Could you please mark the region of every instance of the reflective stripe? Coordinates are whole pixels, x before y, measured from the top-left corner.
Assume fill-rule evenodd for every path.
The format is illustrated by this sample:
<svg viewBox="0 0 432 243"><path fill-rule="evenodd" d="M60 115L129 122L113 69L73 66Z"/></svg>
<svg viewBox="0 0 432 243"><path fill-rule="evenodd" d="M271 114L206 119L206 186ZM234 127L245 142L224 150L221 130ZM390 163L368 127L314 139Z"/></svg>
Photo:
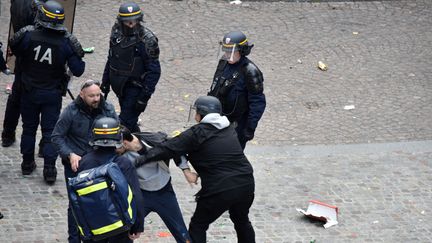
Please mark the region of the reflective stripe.
<svg viewBox="0 0 432 243"><path fill-rule="evenodd" d="M118 127L114 128L94 128L93 130L94 134L117 134L120 128Z"/></svg>
<svg viewBox="0 0 432 243"><path fill-rule="evenodd" d="M84 234L81 226L77 224L80 232L83 237L84 235Z"/></svg>
<svg viewBox="0 0 432 243"><path fill-rule="evenodd" d="M119 16L131 16L136 15L142 12L140 11L142 10L138 10L138 11L131 13L119 13Z"/></svg>
<svg viewBox="0 0 432 243"><path fill-rule="evenodd" d="M223 46L226 47L232 47L237 44L226 44L223 43ZM239 43L238 44L239 45L244 45L248 40L249 39L245 39L245 40Z"/></svg>
<svg viewBox="0 0 432 243"><path fill-rule="evenodd" d="M106 233L114 230L119 228L123 226L123 222L120 220L112 224L96 229L92 230L92 232L94 235L98 235Z"/></svg>
<svg viewBox="0 0 432 243"><path fill-rule="evenodd" d="M105 181L97 184L92 185L81 189L77 190L78 195L81 196L94 192L100 190L104 189L108 187L107 183Z"/></svg>
<svg viewBox="0 0 432 243"><path fill-rule="evenodd" d="M133 195L130 187L129 186L128 184L128 212L131 220L132 218L132 209L131 204L133 197Z"/></svg>
<svg viewBox="0 0 432 243"><path fill-rule="evenodd" d="M60 19L64 19L65 16L63 12L63 14L57 14L50 12L47 10L42 6L42 10L44 11L46 16L50 18L56 19L56 18Z"/></svg>

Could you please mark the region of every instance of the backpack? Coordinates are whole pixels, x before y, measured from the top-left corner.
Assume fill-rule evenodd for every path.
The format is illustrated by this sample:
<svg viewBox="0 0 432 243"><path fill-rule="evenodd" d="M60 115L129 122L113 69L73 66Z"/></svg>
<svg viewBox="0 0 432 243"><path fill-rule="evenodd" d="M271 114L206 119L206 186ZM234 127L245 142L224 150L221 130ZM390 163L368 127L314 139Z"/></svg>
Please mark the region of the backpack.
<svg viewBox="0 0 432 243"><path fill-rule="evenodd" d="M108 163L91 169L80 172L75 178L69 178L67 185L70 203L73 214L83 240L90 240L98 241L118 234L129 230L135 222L137 211L131 188L122 172L116 163L112 162L116 156L114 156Z"/></svg>

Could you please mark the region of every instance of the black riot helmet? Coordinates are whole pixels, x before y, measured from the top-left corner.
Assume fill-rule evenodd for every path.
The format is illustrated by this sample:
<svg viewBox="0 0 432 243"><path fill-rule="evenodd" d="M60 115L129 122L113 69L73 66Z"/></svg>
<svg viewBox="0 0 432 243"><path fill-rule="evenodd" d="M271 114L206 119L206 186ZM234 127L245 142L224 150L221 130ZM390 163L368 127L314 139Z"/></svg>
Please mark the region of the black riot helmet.
<svg viewBox="0 0 432 243"><path fill-rule="evenodd" d="M143 21L143 14L140 8L136 3L131 2L129 3L124 3L120 6L118 15L117 19L120 21L124 21L137 20L138 22Z"/></svg>
<svg viewBox="0 0 432 243"><path fill-rule="evenodd" d="M201 96L196 100L194 104L194 108L195 108L197 113L201 115L203 117L210 113L216 113L221 114L222 110L222 106L220 102L216 97L210 96Z"/></svg>
<svg viewBox="0 0 432 243"><path fill-rule="evenodd" d="M222 51L226 52L230 52L239 51L241 56L246 56L250 54L251 50L254 45L249 43L249 42L245 34L240 31L231 31L224 36L222 41L221 43L222 47Z"/></svg>
<svg viewBox="0 0 432 243"><path fill-rule="evenodd" d="M45 28L61 31L65 31L66 29L63 24L64 23L65 15L63 6L59 3L51 0L46 2L38 9L38 11L36 19L36 23Z"/></svg>
<svg viewBox="0 0 432 243"><path fill-rule="evenodd" d="M93 125L92 132L92 139L89 144L92 146L109 147L113 147L118 148L122 147L122 138L119 121L115 119L110 117L103 117L96 120Z"/></svg>

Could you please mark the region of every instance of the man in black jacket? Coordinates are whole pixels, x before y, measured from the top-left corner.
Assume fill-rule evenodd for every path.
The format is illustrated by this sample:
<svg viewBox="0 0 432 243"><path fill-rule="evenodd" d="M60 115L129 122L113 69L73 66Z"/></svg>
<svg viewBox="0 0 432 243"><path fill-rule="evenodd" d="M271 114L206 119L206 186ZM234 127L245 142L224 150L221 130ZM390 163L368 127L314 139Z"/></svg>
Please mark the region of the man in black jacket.
<svg viewBox="0 0 432 243"><path fill-rule="evenodd" d="M137 159L136 167L152 161L167 159L186 154L190 162L201 178L201 189L196 195L197 205L189 226L189 233L194 243L206 243L206 231L211 223L221 216L225 211L229 211L230 217L237 233L238 242L255 242L255 234L248 217L249 209L254 201L254 185L253 168L244 154L239 142L234 128L226 117L221 115L221 104L217 98L210 96L203 96L196 100L194 106L196 110L195 120L199 123L175 137L145 152Z"/></svg>
<svg viewBox="0 0 432 243"><path fill-rule="evenodd" d="M109 162L111 158L114 158L113 162L117 164L127 180L133 194L133 200L135 200L137 208L137 217L135 222L129 232L125 232L100 241L84 241L85 243L98 242L129 243L138 238L144 229L143 201L137 174L130 160L124 156L116 156L116 148L122 147L122 137L118 120L110 117L102 117L95 121L92 131L93 136L90 144L95 149L82 157L78 169L79 172L103 165Z"/></svg>

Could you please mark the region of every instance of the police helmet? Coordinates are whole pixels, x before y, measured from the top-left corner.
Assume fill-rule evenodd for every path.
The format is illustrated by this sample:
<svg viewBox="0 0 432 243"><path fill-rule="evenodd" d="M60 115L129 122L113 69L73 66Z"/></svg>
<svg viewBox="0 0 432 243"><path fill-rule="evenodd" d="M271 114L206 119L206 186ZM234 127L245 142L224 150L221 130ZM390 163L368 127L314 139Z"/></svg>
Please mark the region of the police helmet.
<svg viewBox="0 0 432 243"><path fill-rule="evenodd" d="M119 121L113 118L109 117L104 117L97 119L94 123L92 130L92 139L90 142L90 146L110 147L114 147L118 148L122 147L122 138Z"/></svg>
<svg viewBox="0 0 432 243"><path fill-rule="evenodd" d="M138 22L143 21L143 14L140 8L136 3L131 2L129 3L124 3L120 6L118 16L118 20L121 21L137 20Z"/></svg>
<svg viewBox="0 0 432 243"><path fill-rule="evenodd" d="M222 50L225 52L232 52L234 47L234 51L239 51L242 56L246 56L250 54L253 44L250 44L245 34L240 31L231 31L224 36L221 45L222 43Z"/></svg>
<svg viewBox="0 0 432 243"><path fill-rule="evenodd" d="M46 28L52 29L55 30L64 31L66 30L63 24L64 23L65 15L63 6L59 3L51 0L46 2L38 9L37 17L36 19L37 23Z"/></svg>
<svg viewBox="0 0 432 243"><path fill-rule="evenodd" d="M196 110L196 112L202 116L203 117L210 113L216 113L221 114L222 110L222 106L220 102L216 97L210 96L201 96L195 101L194 106Z"/></svg>

